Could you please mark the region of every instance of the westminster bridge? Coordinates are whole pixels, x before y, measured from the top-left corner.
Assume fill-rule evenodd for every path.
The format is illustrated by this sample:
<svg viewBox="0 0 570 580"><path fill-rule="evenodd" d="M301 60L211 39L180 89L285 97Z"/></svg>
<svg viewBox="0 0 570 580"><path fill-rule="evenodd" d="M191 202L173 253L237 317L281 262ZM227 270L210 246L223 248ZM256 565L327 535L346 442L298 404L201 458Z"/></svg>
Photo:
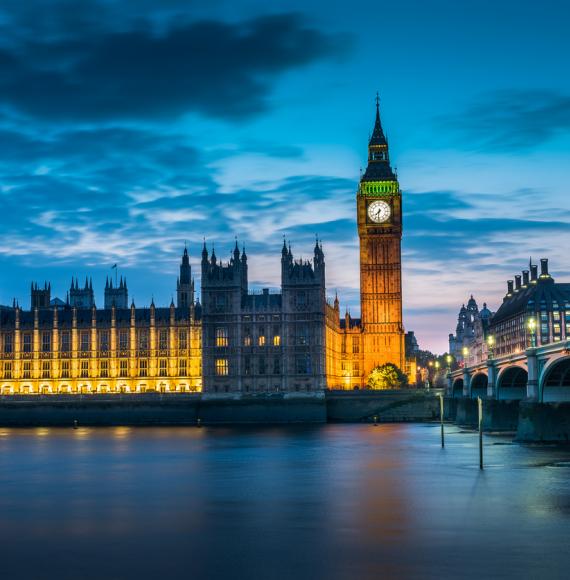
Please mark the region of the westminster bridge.
<svg viewBox="0 0 570 580"><path fill-rule="evenodd" d="M453 398L482 398L500 400L525 400L545 403L570 401L570 339L528 349L523 352L495 358L491 355L487 360L475 365L459 369L448 373L448 394Z"/></svg>

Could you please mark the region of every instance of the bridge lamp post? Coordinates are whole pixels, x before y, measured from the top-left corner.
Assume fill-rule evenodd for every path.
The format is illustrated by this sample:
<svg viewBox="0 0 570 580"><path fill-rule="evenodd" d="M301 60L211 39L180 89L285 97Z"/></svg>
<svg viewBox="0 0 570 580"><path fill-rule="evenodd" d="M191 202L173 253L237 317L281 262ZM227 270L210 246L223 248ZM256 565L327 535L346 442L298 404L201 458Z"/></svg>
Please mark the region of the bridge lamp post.
<svg viewBox="0 0 570 580"><path fill-rule="evenodd" d="M469 350L468 347L463 347L462 351L463 359L463 367L467 369L468 363Z"/></svg>
<svg viewBox="0 0 570 580"><path fill-rule="evenodd" d="M530 334L531 349L536 347L536 320L534 317L530 317L527 322L527 326Z"/></svg>
<svg viewBox="0 0 570 580"><path fill-rule="evenodd" d="M490 334L487 338L488 352L488 357L490 360L493 356L493 349L495 342L494 336Z"/></svg>

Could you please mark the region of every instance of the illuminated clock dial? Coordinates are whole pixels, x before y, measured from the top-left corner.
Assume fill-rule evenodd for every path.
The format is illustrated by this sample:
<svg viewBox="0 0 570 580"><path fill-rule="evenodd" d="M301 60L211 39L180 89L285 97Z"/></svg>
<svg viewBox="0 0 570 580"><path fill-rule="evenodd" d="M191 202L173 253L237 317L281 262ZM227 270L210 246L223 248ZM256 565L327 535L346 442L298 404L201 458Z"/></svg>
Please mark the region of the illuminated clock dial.
<svg viewBox="0 0 570 580"><path fill-rule="evenodd" d="M387 221L390 217L391 213L391 209L389 205L385 201L377 200L369 205L367 210L368 216L370 220L376 223L383 223Z"/></svg>

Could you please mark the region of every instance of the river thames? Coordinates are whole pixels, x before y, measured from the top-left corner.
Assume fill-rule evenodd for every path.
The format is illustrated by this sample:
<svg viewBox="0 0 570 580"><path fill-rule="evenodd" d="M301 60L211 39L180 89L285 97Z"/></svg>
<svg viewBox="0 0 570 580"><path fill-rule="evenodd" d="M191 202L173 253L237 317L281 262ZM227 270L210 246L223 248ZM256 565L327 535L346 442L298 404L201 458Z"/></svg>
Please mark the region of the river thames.
<svg viewBox="0 0 570 580"><path fill-rule="evenodd" d="M0 560L3 578L7 580L193 578L296 579L445 578L567 578L570 561L570 454L568 448L513 445L507 437L485 436L485 471L478 470L477 434L449 426L445 449L441 450L438 425L394 425L328 425L316 427L230 428L158 428L0 429Z"/></svg>

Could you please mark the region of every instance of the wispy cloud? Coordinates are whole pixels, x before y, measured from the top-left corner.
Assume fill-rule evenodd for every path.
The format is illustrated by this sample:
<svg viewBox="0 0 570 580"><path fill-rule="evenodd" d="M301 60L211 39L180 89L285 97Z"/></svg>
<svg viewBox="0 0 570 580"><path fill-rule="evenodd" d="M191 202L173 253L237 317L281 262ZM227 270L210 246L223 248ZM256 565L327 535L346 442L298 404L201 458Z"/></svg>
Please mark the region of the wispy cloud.
<svg viewBox="0 0 570 580"><path fill-rule="evenodd" d="M507 152L532 150L543 145L553 138L563 135L570 136L570 95L552 90L503 90L482 95L480 100L459 113L440 117L439 122L447 129L457 134L459 138L455 144L464 147L488 151Z"/></svg>

